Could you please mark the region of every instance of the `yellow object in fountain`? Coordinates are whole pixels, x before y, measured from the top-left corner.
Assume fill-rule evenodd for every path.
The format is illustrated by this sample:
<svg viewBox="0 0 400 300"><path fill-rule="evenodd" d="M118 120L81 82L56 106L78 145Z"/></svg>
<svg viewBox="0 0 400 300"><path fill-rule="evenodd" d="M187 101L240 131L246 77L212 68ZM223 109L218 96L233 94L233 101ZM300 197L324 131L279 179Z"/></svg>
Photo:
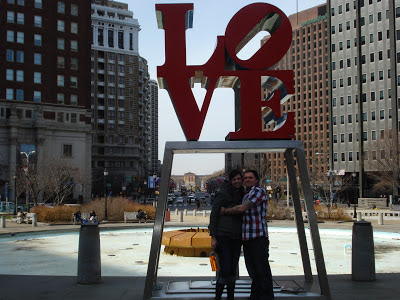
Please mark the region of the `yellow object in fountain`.
<svg viewBox="0 0 400 300"><path fill-rule="evenodd" d="M165 254L181 256L188 257L207 257L212 250L211 245L211 237L208 229L201 229L199 228L195 229L191 228L191 229L176 230L172 231L168 231L163 233L162 241L162 245L165 245L164 252Z"/></svg>

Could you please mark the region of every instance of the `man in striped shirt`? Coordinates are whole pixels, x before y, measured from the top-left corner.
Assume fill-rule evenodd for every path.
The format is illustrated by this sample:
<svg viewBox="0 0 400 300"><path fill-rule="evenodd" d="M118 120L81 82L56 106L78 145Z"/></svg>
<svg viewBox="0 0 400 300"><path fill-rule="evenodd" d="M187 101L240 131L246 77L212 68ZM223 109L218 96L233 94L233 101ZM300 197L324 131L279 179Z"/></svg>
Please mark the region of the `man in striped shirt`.
<svg viewBox="0 0 400 300"><path fill-rule="evenodd" d="M268 200L266 192L259 186L259 178L258 173L254 170L247 170L244 174L244 184L246 189L246 193L241 204L230 208L221 208L220 214L234 214L243 213L243 218L242 233L244 256L246 265L249 275L252 279L251 293L250 300L265 300L274 299L272 276L268 260L269 254L269 243L267 226L266 221Z"/></svg>

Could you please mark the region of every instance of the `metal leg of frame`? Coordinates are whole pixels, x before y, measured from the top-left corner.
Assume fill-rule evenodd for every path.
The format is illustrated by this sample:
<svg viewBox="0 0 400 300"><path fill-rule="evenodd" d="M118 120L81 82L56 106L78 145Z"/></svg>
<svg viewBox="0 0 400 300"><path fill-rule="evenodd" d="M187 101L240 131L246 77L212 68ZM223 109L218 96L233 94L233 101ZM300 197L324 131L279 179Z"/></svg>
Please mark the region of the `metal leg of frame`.
<svg viewBox="0 0 400 300"><path fill-rule="evenodd" d="M167 206L167 198L171 173L173 158L173 153L172 148L165 147L162 173L163 179L161 180L160 191L160 197L158 200L151 245L149 257L148 267L144 291L143 298L145 300L152 298L153 288L156 283L157 277L157 273L159 262L159 258L160 254L162 237L164 226L165 214Z"/></svg>
<svg viewBox="0 0 400 300"><path fill-rule="evenodd" d="M292 193L294 212L295 221L297 229L298 236L303 265L305 280L309 281L313 280L307 243L305 232L304 224L302 215L300 198L298 188L296 177L296 172L294 167L293 149L286 149L285 155L289 179L290 188Z"/></svg>
<svg viewBox="0 0 400 300"><path fill-rule="evenodd" d="M318 275L321 292L327 299L331 299L329 284L326 271L323 253L322 248L317 222L317 218L315 212L312 193L305 158L304 149L298 147L296 150L299 172L304 194L308 217L311 237L313 245L313 248Z"/></svg>

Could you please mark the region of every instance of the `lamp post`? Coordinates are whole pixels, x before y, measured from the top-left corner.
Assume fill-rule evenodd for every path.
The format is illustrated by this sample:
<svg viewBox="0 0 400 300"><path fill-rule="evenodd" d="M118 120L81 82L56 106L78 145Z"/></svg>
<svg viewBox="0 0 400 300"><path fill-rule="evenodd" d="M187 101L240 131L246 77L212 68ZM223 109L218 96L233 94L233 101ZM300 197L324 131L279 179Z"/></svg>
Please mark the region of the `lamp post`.
<svg viewBox="0 0 400 300"><path fill-rule="evenodd" d="M14 181L14 196L15 206L14 213L16 216L17 212L17 175L14 173L13 177Z"/></svg>
<svg viewBox="0 0 400 300"><path fill-rule="evenodd" d="M108 171L105 167L104 172L104 190L105 200L104 215L105 215L104 220L108 220L107 213L107 189L106 176L108 175Z"/></svg>
<svg viewBox="0 0 400 300"><path fill-rule="evenodd" d="M356 203L357 197L356 198L354 201L354 207L353 218L357 218ZM357 173L353 172L352 175L352 176L354 179L357 175ZM355 195L357 196L357 194Z"/></svg>
<svg viewBox="0 0 400 300"><path fill-rule="evenodd" d="M25 170L26 178L29 170L29 157L37 152L34 150L33 150L27 153L23 151L20 152L20 154L24 154L26 156L27 162L27 166ZM28 214L30 212L29 195L30 194L26 193L26 202L27 210ZM29 182L28 183L29 185Z"/></svg>

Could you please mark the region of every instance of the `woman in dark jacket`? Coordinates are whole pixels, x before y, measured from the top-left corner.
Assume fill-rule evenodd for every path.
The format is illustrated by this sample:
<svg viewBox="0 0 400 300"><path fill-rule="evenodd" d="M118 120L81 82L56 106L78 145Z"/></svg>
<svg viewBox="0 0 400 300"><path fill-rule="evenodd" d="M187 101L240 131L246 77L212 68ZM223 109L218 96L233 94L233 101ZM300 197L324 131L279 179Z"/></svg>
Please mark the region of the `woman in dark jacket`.
<svg viewBox="0 0 400 300"><path fill-rule="evenodd" d="M219 214L221 207L229 208L242 203L242 199L244 195L244 189L242 185L243 179L241 172L237 170L232 170L229 175L229 181L226 185L223 191L217 194L211 210L209 229L212 240L212 247L218 255L219 263L219 274L216 285L216 295L215 299L221 299L225 284L227 288L228 299L234 299L234 293L236 277L236 273L242 244L241 236L242 230L242 215L238 214L232 215L226 215L220 216Z"/></svg>

